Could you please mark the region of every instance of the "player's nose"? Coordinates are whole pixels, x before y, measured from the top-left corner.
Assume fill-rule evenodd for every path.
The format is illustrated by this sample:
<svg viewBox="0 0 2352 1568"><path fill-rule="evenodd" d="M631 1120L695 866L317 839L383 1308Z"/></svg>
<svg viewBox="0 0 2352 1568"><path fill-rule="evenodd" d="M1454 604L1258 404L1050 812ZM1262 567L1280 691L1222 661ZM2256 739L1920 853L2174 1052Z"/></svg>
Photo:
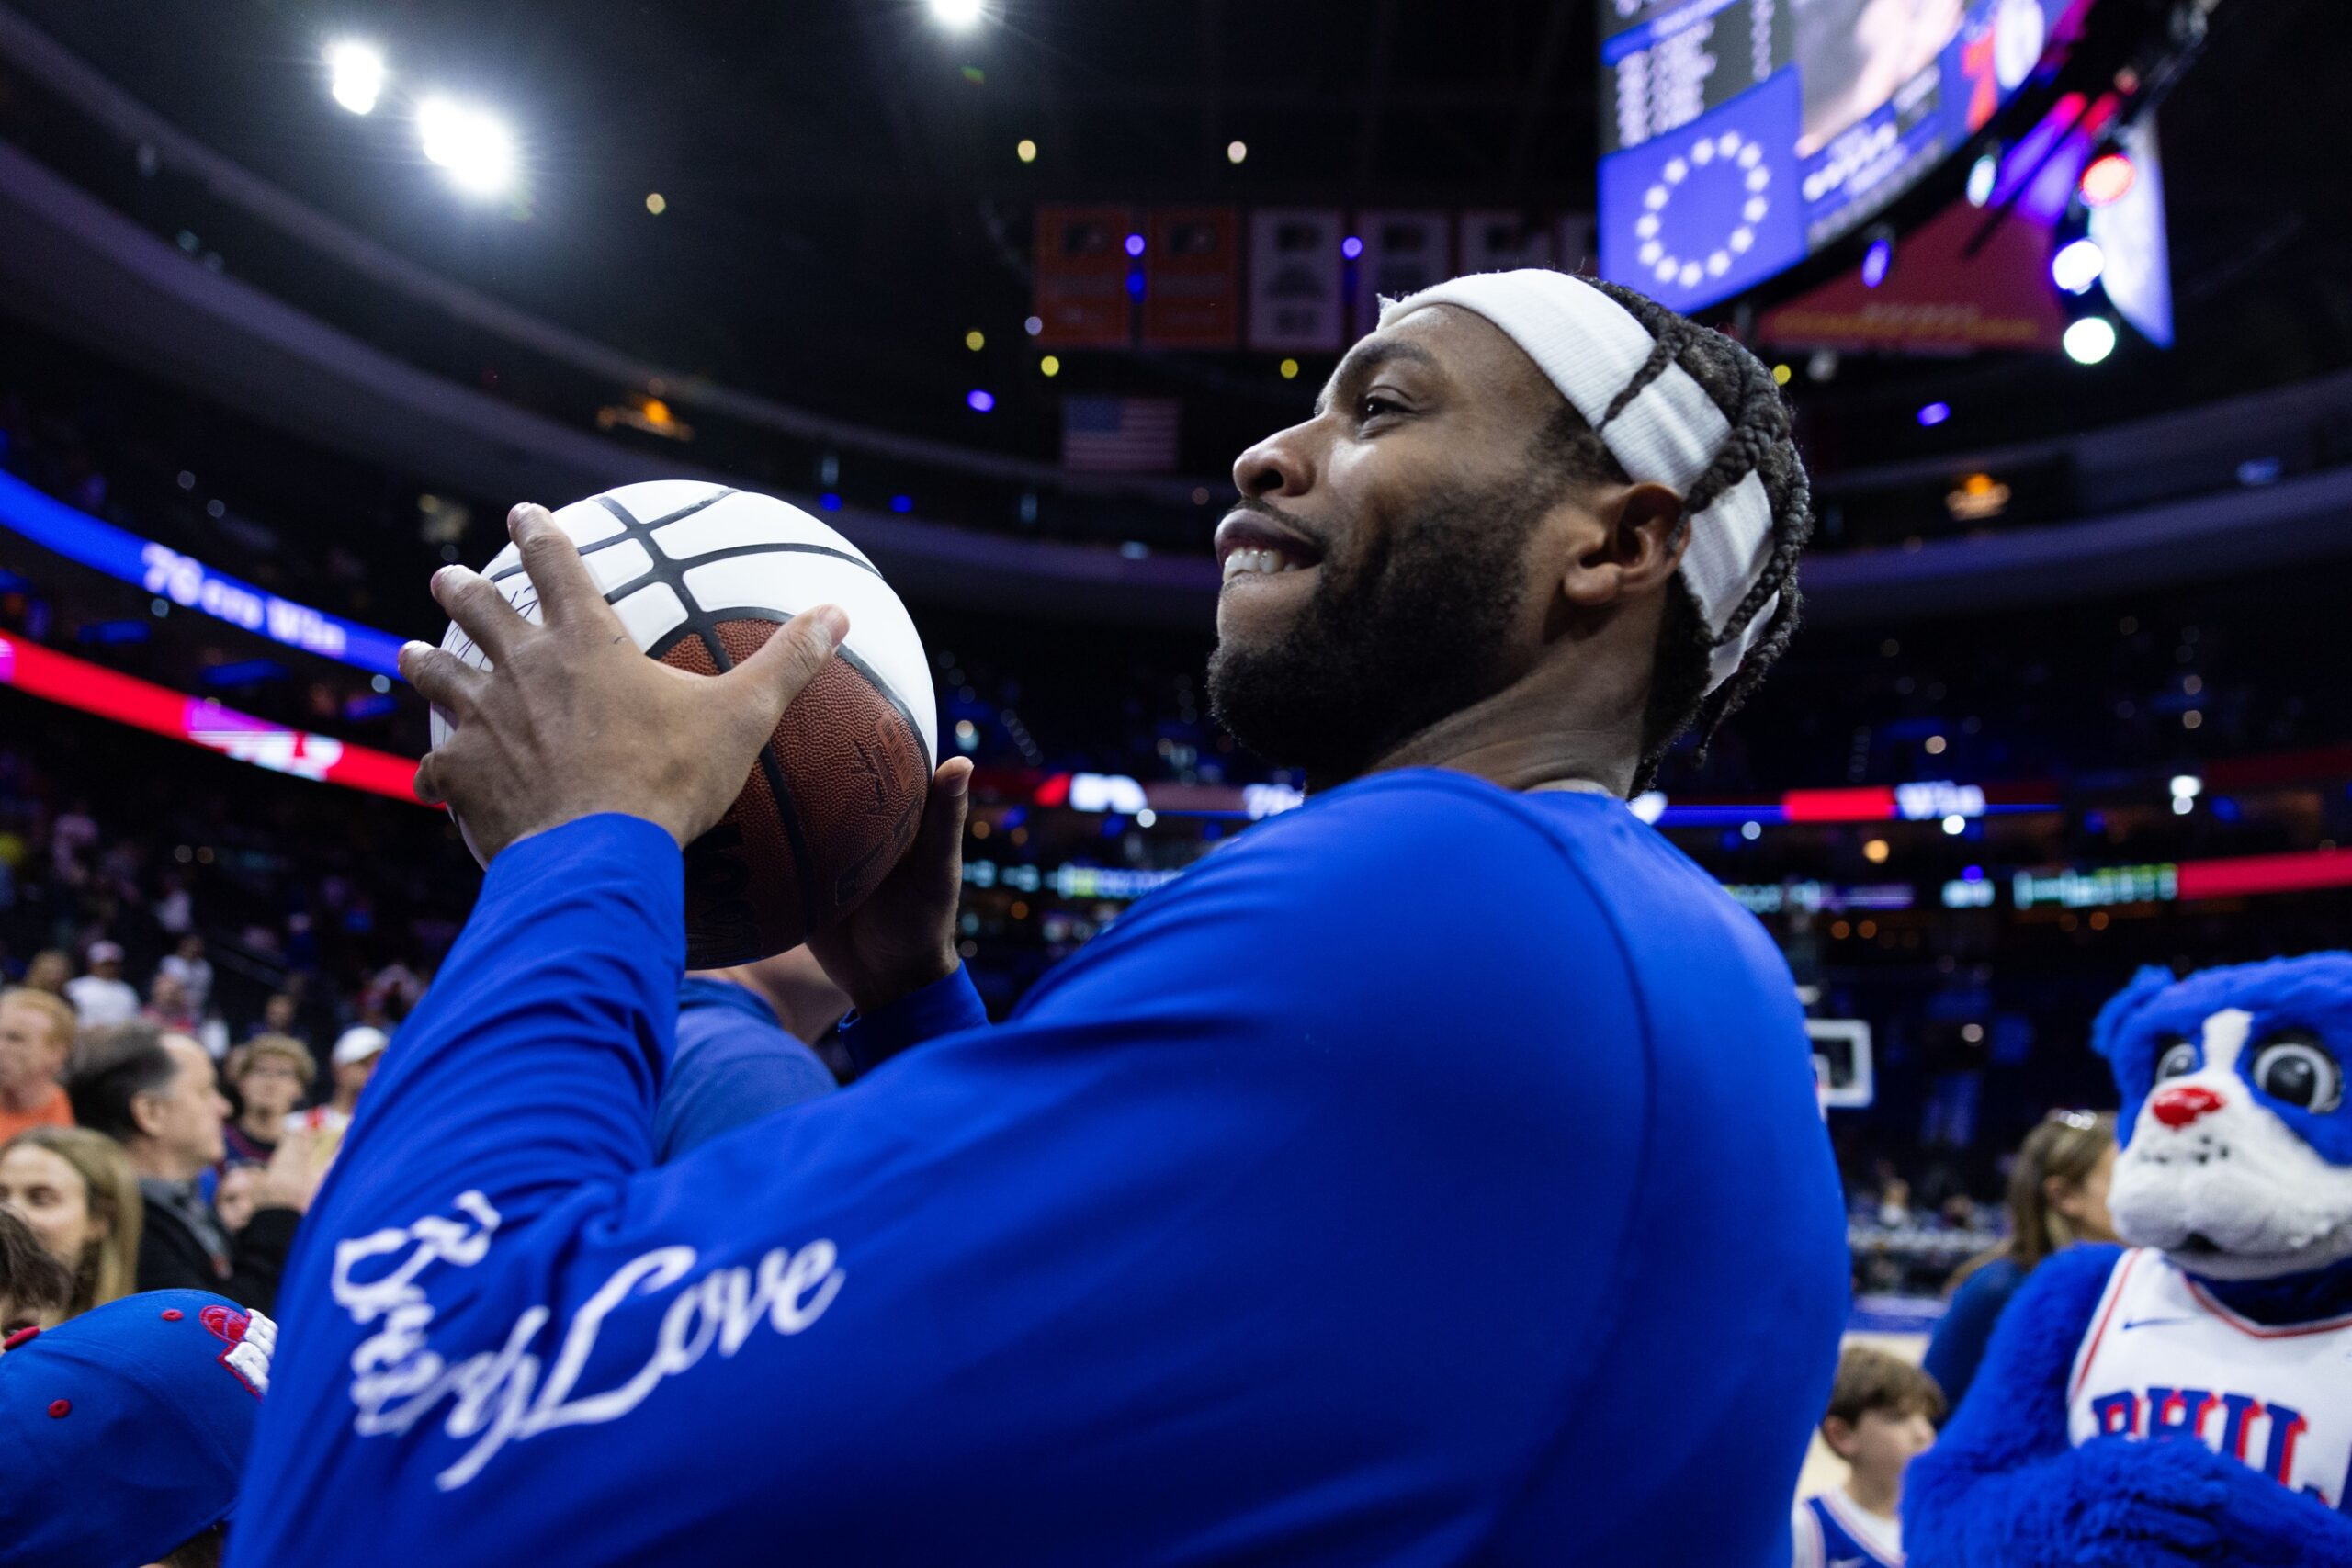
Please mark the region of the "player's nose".
<svg viewBox="0 0 2352 1568"><path fill-rule="evenodd" d="M2186 1127L2203 1115L2222 1108L2225 1102L2222 1095L2212 1089L2199 1085L2178 1085L2160 1091L2150 1101L2151 1111L2161 1123L2173 1128Z"/></svg>
<svg viewBox="0 0 2352 1568"><path fill-rule="evenodd" d="M1234 462L1233 476L1238 490L1247 497L1301 496L1313 487L1316 470L1306 442L1304 426L1295 426L1263 439L1243 451Z"/></svg>

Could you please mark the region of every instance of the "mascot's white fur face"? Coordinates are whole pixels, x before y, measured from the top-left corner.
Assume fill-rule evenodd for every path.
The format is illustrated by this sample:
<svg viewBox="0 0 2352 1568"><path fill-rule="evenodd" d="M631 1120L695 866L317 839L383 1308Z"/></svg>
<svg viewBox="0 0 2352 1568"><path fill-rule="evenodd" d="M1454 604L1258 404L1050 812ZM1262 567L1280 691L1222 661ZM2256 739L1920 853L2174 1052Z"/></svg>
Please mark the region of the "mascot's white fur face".
<svg viewBox="0 0 2352 1568"><path fill-rule="evenodd" d="M2114 1064L2128 1118L2109 1203L2118 1232L2130 1243L2161 1248L2189 1273L2220 1280L2267 1279L2317 1269L2352 1256L2352 1112L2346 1109L2345 1026L2352 997L2352 958L2334 985L2311 986L2309 972L2290 977L2279 964L2210 971L2176 983L2163 971L2146 972L2100 1018L2098 1047Z"/></svg>

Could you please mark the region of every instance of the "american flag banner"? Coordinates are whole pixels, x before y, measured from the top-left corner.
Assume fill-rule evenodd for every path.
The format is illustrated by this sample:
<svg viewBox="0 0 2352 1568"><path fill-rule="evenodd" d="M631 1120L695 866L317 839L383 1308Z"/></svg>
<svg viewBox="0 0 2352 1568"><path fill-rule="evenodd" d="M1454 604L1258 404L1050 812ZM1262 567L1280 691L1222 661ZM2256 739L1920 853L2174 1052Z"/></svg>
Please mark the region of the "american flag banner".
<svg viewBox="0 0 2352 1568"><path fill-rule="evenodd" d="M1180 402L1176 399L1071 395L1064 398L1063 466L1073 472L1153 473L1173 470L1177 462Z"/></svg>

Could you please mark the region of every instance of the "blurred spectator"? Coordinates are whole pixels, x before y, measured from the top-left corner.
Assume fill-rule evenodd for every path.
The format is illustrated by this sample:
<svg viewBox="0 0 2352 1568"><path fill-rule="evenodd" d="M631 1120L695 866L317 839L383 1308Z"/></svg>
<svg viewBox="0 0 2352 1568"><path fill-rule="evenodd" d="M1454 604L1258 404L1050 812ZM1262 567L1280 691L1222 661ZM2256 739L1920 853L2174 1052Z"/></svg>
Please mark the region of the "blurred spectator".
<svg viewBox="0 0 2352 1568"><path fill-rule="evenodd" d="M2007 1197L2010 1234L2002 1243L1966 1263L1953 1275L1951 1305L1939 1324L1925 1357L1925 1365L1956 1408L1971 1384L1999 1313L2033 1269L2050 1255L2079 1241L2115 1241L2106 1197L2116 1152L2113 1113L2058 1110L2027 1135L2011 1168Z"/></svg>
<svg viewBox="0 0 2352 1568"><path fill-rule="evenodd" d="M139 1176L143 1209L138 1274L140 1289L215 1288L255 1310L270 1305L300 1213L316 1186L317 1173L297 1159L283 1168L274 1159L270 1175L279 1179L256 1196L254 1213L243 1232L232 1237L198 1190L198 1179L223 1157L222 1124L230 1109L217 1089L214 1065L199 1044L184 1035L160 1033L151 1025L135 1022L98 1041L73 1075L69 1087L78 1122L119 1141Z"/></svg>
<svg viewBox="0 0 2352 1568"><path fill-rule="evenodd" d="M12 1211L0 1206L0 1349L23 1330L51 1326L65 1316L72 1281L67 1269L43 1247L30 1227Z"/></svg>
<svg viewBox="0 0 2352 1568"><path fill-rule="evenodd" d="M71 1316L130 1293L135 1289L143 1205L137 1178L119 1144L101 1134L79 1128L36 1128L0 1146L0 1207L21 1217L71 1274L71 1295L64 1315Z"/></svg>
<svg viewBox="0 0 2352 1568"><path fill-rule="evenodd" d="M149 1001L141 1015L163 1030L194 1034L200 1026L200 1018L190 1006L184 984L169 974L159 971L151 983Z"/></svg>
<svg viewBox="0 0 2352 1568"><path fill-rule="evenodd" d="M254 1212L264 1179L263 1167L232 1161L221 1170L216 1188L215 1208L224 1226L233 1234L243 1230Z"/></svg>
<svg viewBox="0 0 2352 1568"><path fill-rule="evenodd" d="M271 995L265 1003L261 1021L254 1033L291 1037L308 1045L308 1033L300 1027L300 999L290 992L280 991Z"/></svg>
<svg viewBox="0 0 2352 1568"><path fill-rule="evenodd" d="M26 988L42 991L63 998L71 974L71 960L64 952L55 949L46 949L35 953L26 970L23 984Z"/></svg>
<svg viewBox="0 0 2352 1568"><path fill-rule="evenodd" d="M59 1081L73 1043L76 1021L73 1010L53 994L23 987L0 991L0 1143L35 1126L72 1126L74 1120L69 1101Z"/></svg>
<svg viewBox="0 0 2352 1568"><path fill-rule="evenodd" d="M122 979L124 953L120 945L107 939L92 943L87 952L88 973L65 983L64 994L73 1004L84 1029L104 1030L130 1022L140 1015L140 1002L136 990Z"/></svg>
<svg viewBox="0 0 2352 1568"><path fill-rule="evenodd" d="M357 1025L345 1031L337 1040L331 1055L332 1097L326 1104L296 1113L288 1119L288 1125L319 1133L341 1134L348 1126L358 1098L371 1077L389 1039L383 1031L369 1025Z"/></svg>
<svg viewBox="0 0 2352 1568"><path fill-rule="evenodd" d="M1838 1489L1799 1503L1793 1515L1794 1568L1830 1568L1837 1564L1902 1563L1899 1514L1904 1475L1910 1461L1931 1448L1949 1406L1933 1379L1920 1369L1882 1349L1858 1345L1844 1351L1834 1382L1830 1404L1819 1428L1826 1444L1850 1467L1848 1481Z"/></svg>
<svg viewBox="0 0 2352 1568"><path fill-rule="evenodd" d="M0 1361L0 1427L17 1438L0 1473L0 1561L54 1568L217 1568L268 1374L277 1330L268 1318L207 1292L190 1291L131 1297L22 1339Z"/></svg>
<svg viewBox="0 0 2352 1568"><path fill-rule="evenodd" d="M179 983L186 994L189 1011L201 1018L209 1006L213 983L213 967L205 956L205 942L200 935L190 933L182 936L174 953L162 959L158 974L170 976Z"/></svg>
<svg viewBox="0 0 2352 1568"><path fill-rule="evenodd" d="M222 1128L228 1163L266 1165L277 1151L296 1106L300 1103L315 1076L317 1064L307 1048L288 1035L263 1034L251 1041L237 1053L231 1080L242 1105L237 1116Z"/></svg>

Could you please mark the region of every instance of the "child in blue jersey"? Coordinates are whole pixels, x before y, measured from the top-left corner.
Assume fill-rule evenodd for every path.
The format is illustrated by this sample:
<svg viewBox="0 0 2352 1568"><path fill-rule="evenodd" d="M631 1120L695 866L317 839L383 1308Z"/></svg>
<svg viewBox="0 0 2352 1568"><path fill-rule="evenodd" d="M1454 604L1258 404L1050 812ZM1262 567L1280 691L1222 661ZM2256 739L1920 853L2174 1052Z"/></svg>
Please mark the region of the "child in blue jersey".
<svg viewBox="0 0 2352 1568"><path fill-rule="evenodd" d="M1752 355L1637 297L1550 273L1465 279L1389 309L1301 423L1245 452L1217 547L1227 568L1211 698L1243 740L1309 773L1314 795L1146 899L990 1027L952 945L967 764L941 766L913 848L871 899L810 945L859 1011L842 1033L861 1078L655 1165L651 1106L670 1067L682 932L681 846L719 818L788 701L839 643L841 613L811 610L723 677L690 677L637 656L562 534L534 506L510 519L547 620L528 626L473 572L445 570L435 592L492 659L482 671L412 644L402 670L458 726L419 770L419 794L457 808L491 867L469 926L393 1048L306 1227L281 1297L290 1324L230 1562L330 1562L359 1541L379 1562L943 1563L1534 1563L1636 1561L1780 1568L1805 1435L1827 1393L1846 1300L1842 1213L1791 976L1758 924L1623 805L1680 731L1714 724L1763 671L1792 626L1805 493L1776 389Z"/></svg>
<svg viewBox="0 0 2352 1568"><path fill-rule="evenodd" d="M1881 1349L1856 1345L1841 1357L1827 1411L1820 1427L1825 1442L1849 1467L1849 1477L1838 1489L1799 1502L1794 1514L1794 1568L1903 1568L1900 1508L1904 1473L1911 1461L1932 1447L1937 1429L1946 1415L1946 1403L1935 1381L1919 1368Z"/></svg>

